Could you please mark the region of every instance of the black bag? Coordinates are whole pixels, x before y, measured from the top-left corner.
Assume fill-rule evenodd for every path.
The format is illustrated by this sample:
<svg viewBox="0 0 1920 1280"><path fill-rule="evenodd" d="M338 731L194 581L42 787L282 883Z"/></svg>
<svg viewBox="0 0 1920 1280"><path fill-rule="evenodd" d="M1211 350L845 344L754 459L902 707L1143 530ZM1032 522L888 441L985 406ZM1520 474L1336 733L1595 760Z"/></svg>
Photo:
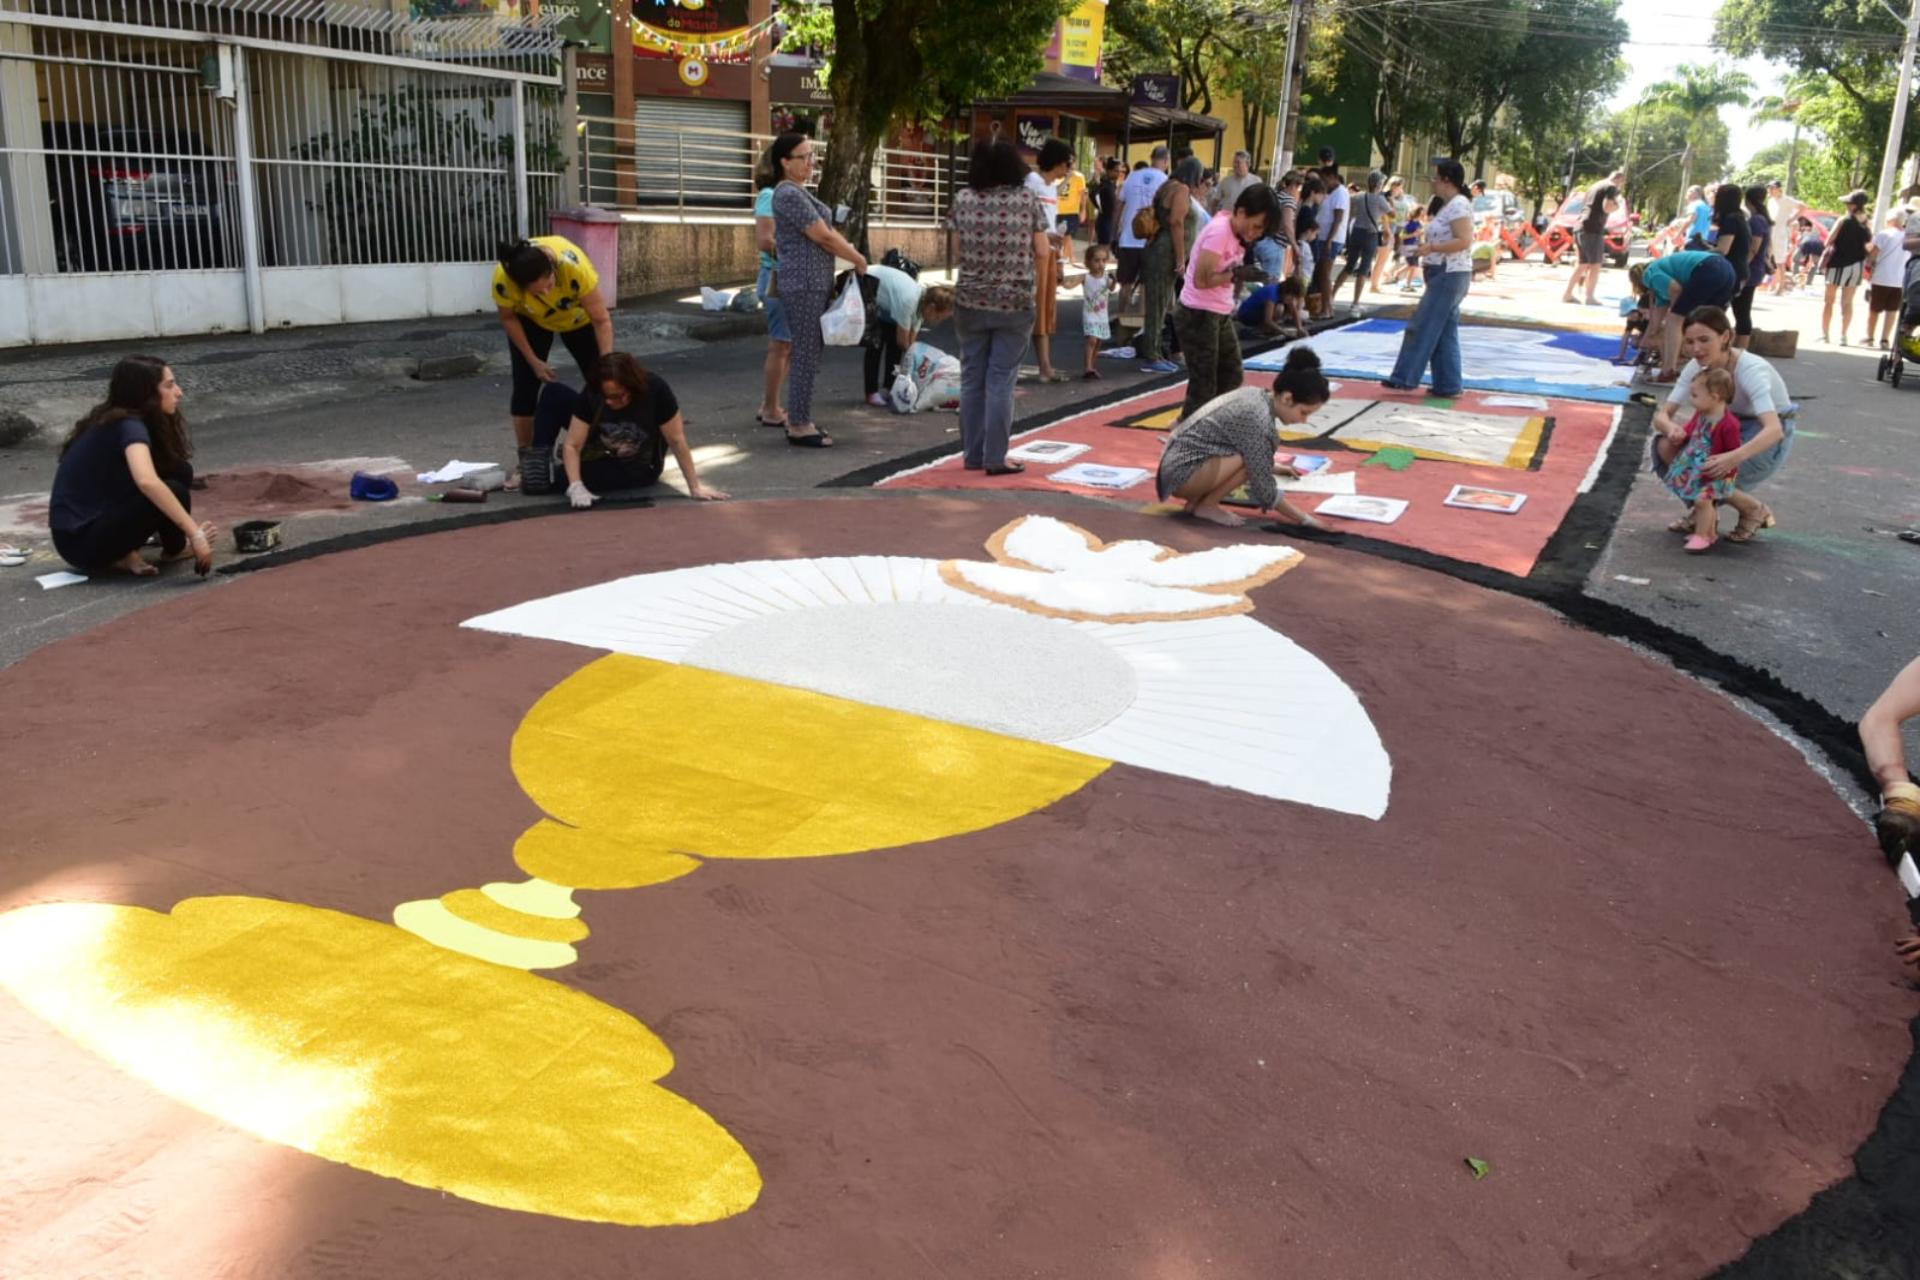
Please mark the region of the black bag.
<svg viewBox="0 0 1920 1280"><path fill-rule="evenodd" d="M888 249L881 260L881 265L899 270L917 281L922 267L914 260L907 256L897 247Z"/></svg>

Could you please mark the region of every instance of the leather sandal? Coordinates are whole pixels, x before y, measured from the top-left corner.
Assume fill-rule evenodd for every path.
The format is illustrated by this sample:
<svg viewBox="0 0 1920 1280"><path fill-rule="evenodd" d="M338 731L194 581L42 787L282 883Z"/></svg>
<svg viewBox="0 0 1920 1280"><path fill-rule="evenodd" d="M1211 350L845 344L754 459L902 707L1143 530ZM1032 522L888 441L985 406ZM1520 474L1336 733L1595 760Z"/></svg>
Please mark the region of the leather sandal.
<svg viewBox="0 0 1920 1280"><path fill-rule="evenodd" d="M1777 522L1770 508L1763 505L1759 517L1754 519L1743 517L1738 521L1735 530L1726 535L1728 540L1735 543L1748 543L1760 530L1775 527Z"/></svg>

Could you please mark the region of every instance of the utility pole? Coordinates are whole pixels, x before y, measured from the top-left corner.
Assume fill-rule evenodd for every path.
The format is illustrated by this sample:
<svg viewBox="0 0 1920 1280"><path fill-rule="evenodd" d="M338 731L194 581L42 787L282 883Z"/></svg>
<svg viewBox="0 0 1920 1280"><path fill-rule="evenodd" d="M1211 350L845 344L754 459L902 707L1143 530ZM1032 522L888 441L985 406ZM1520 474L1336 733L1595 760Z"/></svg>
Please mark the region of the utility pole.
<svg viewBox="0 0 1920 1280"><path fill-rule="evenodd" d="M1296 61L1299 57L1302 10L1306 0L1293 0L1290 5L1284 71L1275 119L1275 135L1270 178L1276 189L1281 176L1291 164L1291 124L1298 101L1294 93Z"/></svg>
<svg viewBox="0 0 1920 1280"><path fill-rule="evenodd" d="M1911 12L1905 21L1905 34L1900 72L1889 132L1886 152L1883 159L1875 201L1875 227L1881 225L1891 211L1892 186L1903 144L1904 125L1911 93L1917 43L1920 39L1920 0L1912 0ZM1880 1L1898 21L1899 16L1885 0Z"/></svg>

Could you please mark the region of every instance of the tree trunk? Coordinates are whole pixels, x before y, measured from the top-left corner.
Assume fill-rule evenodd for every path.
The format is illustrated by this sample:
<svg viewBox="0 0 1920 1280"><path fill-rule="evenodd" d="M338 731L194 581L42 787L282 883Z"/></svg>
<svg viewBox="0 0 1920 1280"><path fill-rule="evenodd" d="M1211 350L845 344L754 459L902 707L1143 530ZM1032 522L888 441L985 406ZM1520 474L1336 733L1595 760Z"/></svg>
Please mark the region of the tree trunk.
<svg viewBox="0 0 1920 1280"><path fill-rule="evenodd" d="M1684 212L1686 205L1686 192L1690 188L1691 168L1693 160L1693 148L1690 142L1683 149L1680 166L1677 199L1679 206L1678 212Z"/></svg>
<svg viewBox="0 0 1920 1280"><path fill-rule="evenodd" d="M867 134L861 126L857 112L844 108L836 101L834 130L827 146L818 184L818 194L822 201L835 210L844 204L849 210L846 222L836 227L855 247L867 253L867 224L871 191L870 175L875 153L881 139Z"/></svg>
<svg viewBox="0 0 1920 1280"><path fill-rule="evenodd" d="M1785 176L1783 182L1783 192L1789 196L1793 195L1796 189L1797 154L1801 125L1796 115L1790 143Z"/></svg>

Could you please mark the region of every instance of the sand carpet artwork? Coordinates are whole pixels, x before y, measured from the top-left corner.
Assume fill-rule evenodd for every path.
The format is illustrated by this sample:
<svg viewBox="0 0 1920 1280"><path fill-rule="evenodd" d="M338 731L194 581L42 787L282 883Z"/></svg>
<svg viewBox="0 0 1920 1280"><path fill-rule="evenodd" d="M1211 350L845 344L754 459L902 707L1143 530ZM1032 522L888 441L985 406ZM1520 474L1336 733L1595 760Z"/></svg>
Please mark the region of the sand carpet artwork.
<svg viewBox="0 0 1920 1280"><path fill-rule="evenodd" d="M1337 380L1332 399L1297 430L1280 429L1284 448L1324 454L1331 466L1289 496L1308 512L1329 497L1348 494L1409 502L1405 517L1390 525L1366 525L1365 536L1523 578L1533 574L1555 539L1577 524L1576 508L1600 480L1630 413L1636 426L1646 415L1637 407L1476 389L1446 402L1415 392L1393 392L1358 376ZM1113 490L1071 483L1072 471L1046 459L1029 460L1022 474L994 477L965 470L957 451L904 467L874 468L848 478L883 489L1005 490L1076 493L1142 509L1158 502L1153 480L1167 433L1179 420L1184 390L1176 387L1146 393L1021 430L1015 442L1074 445L1073 464L1135 469L1146 474L1137 484ZM1518 513L1495 522L1483 512L1446 506L1445 497L1459 484L1524 492L1528 500ZM1398 457L1397 468L1365 465L1372 459Z"/></svg>
<svg viewBox="0 0 1920 1280"><path fill-rule="evenodd" d="M278 565L42 649L0 676L18 752L8 758L10 854L0 879L0 1099L0 1274L41 1276L630 1275L793 1276L1222 1274L1704 1276L1843 1176L1905 1062L1909 997L1884 976L1893 911L1852 816L1788 745L1699 685L1527 602L1353 551L1222 532L1077 502L900 496L612 511L434 533ZM1715 813L1647 803L1646 760L1679 719L1740 756ZM165 701L98 698L101 666L191 651Z"/></svg>
<svg viewBox="0 0 1920 1280"><path fill-rule="evenodd" d="M1513 327L1463 323L1458 328L1465 384L1469 389L1625 403L1629 397L1632 370L1612 364L1618 338L1575 330ZM1382 378L1392 373L1408 322L1375 317L1299 340L1317 353L1328 376ZM1283 367L1292 343L1246 358L1246 369L1277 373Z"/></svg>

